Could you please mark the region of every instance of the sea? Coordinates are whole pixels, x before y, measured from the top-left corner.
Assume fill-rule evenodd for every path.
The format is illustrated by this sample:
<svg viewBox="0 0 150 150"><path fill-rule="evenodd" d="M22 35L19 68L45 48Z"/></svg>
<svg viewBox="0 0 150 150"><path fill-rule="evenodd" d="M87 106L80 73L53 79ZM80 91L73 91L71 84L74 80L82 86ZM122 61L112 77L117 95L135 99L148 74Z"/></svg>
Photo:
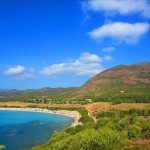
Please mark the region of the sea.
<svg viewBox="0 0 150 150"><path fill-rule="evenodd" d="M53 133L64 129L71 125L73 122L73 118L61 115L55 114L44 113L36 112L16 111L6 111L0 110L0 144L7 146L5 150L18 150L22 148L30 148L44 143L48 141L53 134Z"/></svg>

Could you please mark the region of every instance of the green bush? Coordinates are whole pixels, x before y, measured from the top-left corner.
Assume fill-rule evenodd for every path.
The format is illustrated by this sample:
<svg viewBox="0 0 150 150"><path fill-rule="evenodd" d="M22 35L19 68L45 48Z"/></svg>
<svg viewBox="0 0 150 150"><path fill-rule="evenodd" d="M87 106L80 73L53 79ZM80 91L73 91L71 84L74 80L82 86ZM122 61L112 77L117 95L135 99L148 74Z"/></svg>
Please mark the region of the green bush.
<svg viewBox="0 0 150 150"><path fill-rule="evenodd" d="M143 138L149 139L150 141L150 120L146 120L142 125L142 132Z"/></svg>
<svg viewBox="0 0 150 150"><path fill-rule="evenodd" d="M139 126L135 125L130 125L128 128L128 133L129 139L137 139L141 137L142 137L142 135L141 128Z"/></svg>
<svg viewBox="0 0 150 150"><path fill-rule="evenodd" d="M97 131L96 131L93 129L87 129L73 136L71 136L65 139L60 141L61 142L56 142L50 145L49 150L120 150L124 144L124 137L118 132L108 128L103 127L105 128L102 128Z"/></svg>

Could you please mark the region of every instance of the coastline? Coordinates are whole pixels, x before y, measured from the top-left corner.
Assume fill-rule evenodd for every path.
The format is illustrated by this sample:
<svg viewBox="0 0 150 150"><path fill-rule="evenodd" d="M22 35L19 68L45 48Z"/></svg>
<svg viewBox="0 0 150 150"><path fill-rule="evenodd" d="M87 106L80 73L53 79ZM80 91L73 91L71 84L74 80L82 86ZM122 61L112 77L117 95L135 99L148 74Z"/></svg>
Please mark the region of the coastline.
<svg viewBox="0 0 150 150"><path fill-rule="evenodd" d="M13 111L19 111L34 112L46 113L53 114L61 115L65 116L70 117L74 119L73 124L72 122L71 126L74 127L78 125L82 125L81 121L80 123L79 121L80 117L81 117L78 111L61 110L55 110L57 111L53 110L50 110L38 108L13 108L9 107L5 108L6 107L0 107L0 110Z"/></svg>

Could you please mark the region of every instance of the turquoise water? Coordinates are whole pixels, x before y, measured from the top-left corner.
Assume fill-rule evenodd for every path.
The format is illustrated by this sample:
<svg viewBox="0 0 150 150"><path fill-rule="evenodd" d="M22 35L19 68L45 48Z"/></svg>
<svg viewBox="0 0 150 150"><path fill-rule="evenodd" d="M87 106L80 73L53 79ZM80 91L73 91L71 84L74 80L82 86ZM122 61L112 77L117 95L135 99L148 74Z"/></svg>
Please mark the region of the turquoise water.
<svg viewBox="0 0 150 150"><path fill-rule="evenodd" d="M31 112L11 111L0 111L0 144L2 144L6 146L6 150L18 150L21 148L30 148L34 146L39 145L49 140L49 139L55 131L58 131L63 129L67 127L73 122L72 118L60 115L52 114L48 114L35 112Z"/></svg>

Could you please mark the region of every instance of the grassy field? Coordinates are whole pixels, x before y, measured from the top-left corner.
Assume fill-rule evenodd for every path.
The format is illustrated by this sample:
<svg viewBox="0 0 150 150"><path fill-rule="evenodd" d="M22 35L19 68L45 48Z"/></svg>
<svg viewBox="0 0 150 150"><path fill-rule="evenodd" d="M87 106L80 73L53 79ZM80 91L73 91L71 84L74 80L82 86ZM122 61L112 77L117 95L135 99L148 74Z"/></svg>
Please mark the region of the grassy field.
<svg viewBox="0 0 150 150"><path fill-rule="evenodd" d="M98 102L96 103L84 105L84 107L88 112L92 113L100 111L110 111L114 109L121 110L127 110L132 108L139 109L150 109L150 104L148 103L128 103L114 104L114 105L110 102Z"/></svg>
<svg viewBox="0 0 150 150"><path fill-rule="evenodd" d="M61 108L79 108L83 106L79 104L42 104L44 103L39 104L33 103L19 102L0 102L0 107L38 107L42 108L51 107L56 108L54 107Z"/></svg>

